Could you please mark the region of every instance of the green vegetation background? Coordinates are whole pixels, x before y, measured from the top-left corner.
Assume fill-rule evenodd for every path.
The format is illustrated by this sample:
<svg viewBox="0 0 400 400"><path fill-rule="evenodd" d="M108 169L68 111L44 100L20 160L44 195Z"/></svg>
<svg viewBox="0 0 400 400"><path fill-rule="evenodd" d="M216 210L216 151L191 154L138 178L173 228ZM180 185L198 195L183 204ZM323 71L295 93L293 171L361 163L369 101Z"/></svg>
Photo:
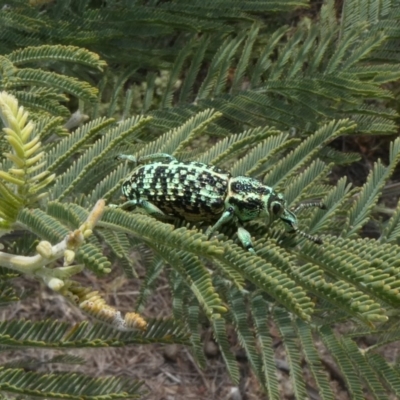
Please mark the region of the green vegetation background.
<svg viewBox="0 0 400 400"><path fill-rule="evenodd" d="M397 361L386 359L382 348L399 340L398 309L400 302L400 212L396 169L400 155L400 142L398 138L398 89L400 49L400 4L397 0L291 1L235 0L39 1L0 1L0 102L1 121L0 222L2 251L0 255L0 303L5 307L27 295L15 283L20 274L33 277L100 322L70 324L54 320L40 321L6 320L0 323L0 344L3 351L28 348L82 348L131 346L156 343L188 345L199 367L207 366L201 335L206 328L211 332L234 385L243 379L231 345L238 342L261 389L271 399L282 399L282 388L277 376L271 332L275 331L282 340L295 398L310 397L310 385L322 400L338 398L322 358L325 351L331 355L347 395L353 399L400 397L400 371ZM120 186L132 167L114 160L118 153L145 155L162 151L183 160L196 160L225 167L234 175L251 175L284 194L290 207L312 200L322 200L328 210L305 209L299 216L301 229L324 240L322 247L298 238L286 238L280 222L251 221L247 226L255 239L256 255L248 253L237 243L234 226L225 227L210 241L203 233L208 226L158 220L142 214L104 208L105 203L119 202ZM139 398L144 394L140 383L124 377L93 378L80 373L44 374L8 363L0 369L0 392L3 396L84 399ZM140 282L140 291L130 311L124 315L77 274L90 270L99 279L112 272ZM146 305L162 279L166 280L171 294L170 317L162 319L146 314ZM362 346L364 337L373 338L373 345ZM228 333L235 330L235 343ZM72 362L67 356L56 361ZM10 253L24 257L13 260Z"/></svg>

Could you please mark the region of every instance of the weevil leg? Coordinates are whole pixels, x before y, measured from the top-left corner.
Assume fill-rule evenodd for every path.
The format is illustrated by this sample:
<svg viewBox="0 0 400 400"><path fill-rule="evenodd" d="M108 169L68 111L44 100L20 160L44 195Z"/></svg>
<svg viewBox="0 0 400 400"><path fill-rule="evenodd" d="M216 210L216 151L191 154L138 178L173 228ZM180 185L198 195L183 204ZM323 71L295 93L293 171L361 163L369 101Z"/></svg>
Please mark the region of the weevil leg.
<svg viewBox="0 0 400 400"><path fill-rule="evenodd" d="M139 206L143 208L149 215L156 216L165 216L165 213L160 209L158 207L151 203L146 200L139 200L137 204Z"/></svg>
<svg viewBox="0 0 400 400"><path fill-rule="evenodd" d="M121 160L126 160L133 163L138 164L148 161L159 161L166 160L170 162L171 161L176 161L176 158L166 153L155 153L153 154L147 155L139 157L137 157L133 155L129 155L121 154L116 156L116 159Z"/></svg>
<svg viewBox="0 0 400 400"><path fill-rule="evenodd" d="M232 219L234 215L234 211L233 207L230 207L224 211L222 215L216 223L208 228L205 234L210 238L214 232L218 230L221 226Z"/></svg>
<svg viewBox="0 0 400 400"><path fill-rule="evenodd" d="M155 153L143 156L142 156L138 158L138 162L149 161L155 161L159 160L159 161L163 160L172 161L176 161L176 158L173 156L166 153Z"/></svg>
<svg viewBox="0 0 400 400"><path fill-rule="evenodd" d="M118 160L126 160L133 163L137 164L138 162L138 160L136 156L130 155L121 154L114 157Z"/></svg>
<svg viewBox="0 0 400 400"><path fill-rule="evenodd" d="M117 206L113 204L114 205L109 205L114 207L112 208L119 208L123 209L132 208L132 209L137 208L135 207L139 205L138 204L137 200L128 200L122 204Z"/></svg>
<svg viewBox="0 0 400 400"><path fill-rule="evenodd" d="M245 229L243 227L239 227L238 230L237 234L240 241L245 249L253 253L255 253L252 242L250 233Z"/></svg>
<svg viewBox="0 0 400 400"><path fill-rule="evenodd" d="M146 200L139 200L133 199L135 200L129 200L122 204L118 206L117 206L113 204L109 206L113 208L118 208L125 209L130 208L134 209L137 207L141 207L148 214L154 216L154 215L159 216L165 216L164 212L162 211L156 206Z"/></svg>

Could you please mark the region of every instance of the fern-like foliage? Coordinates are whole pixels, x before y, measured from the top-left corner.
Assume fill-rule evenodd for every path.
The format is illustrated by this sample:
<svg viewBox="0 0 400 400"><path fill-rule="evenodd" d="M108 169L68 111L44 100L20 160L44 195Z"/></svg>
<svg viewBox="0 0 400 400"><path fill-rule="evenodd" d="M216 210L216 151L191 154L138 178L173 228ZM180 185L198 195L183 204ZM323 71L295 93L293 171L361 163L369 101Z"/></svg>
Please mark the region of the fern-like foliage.
<svg viewBox="0 0 400 400"><path fill-rule="evenodd" d="M35 114L35 126L26 124L26 117L15 105L8 114L3 111L7 149L0 177L0 217L6 230L24 229L27 233L26 243L5 243L23 256L36 257L56 268L28 271L102 323L70 325L53 322L6 321L0 325L0 345L8 347L101 347L156 343L179 343L190 345L200 366L206 365L200 337L203 325L211 328L233 382L239 383L240 371L231 347L229 331L233 327L255 377L271 399L281 398L269 326L282 338L296 398L310 398L302 369L305 361L321 399L335 399L315 337L319 339L334 358L352 399L364 399L366 391L375 398L400 397L399 370L381 356L380 347L399 339L398 320L400 276L400 205L383 225L377 239L364 237L363 231L368 221L376 219L375 210L385 184L390 180L399 161L400 140L392 140L388 160L375 162L363 187L354 189L344 177L333 186L328 179L333 164L347 165L357 159L356 154L343 154L328 146L339 137L356 134L385 134L397 132L395 109L391 107L395 92L389 84L399 78L396 51L399 28L396 13L397 1L365 2L346 0L339 16L332 0L325 1L315 22L304 18L296 27L275 26L259 16L305 5L304 1L170 1L108 2L101 8L90 8L89 2L61 1L40 7L10 1L10 7L0 11L2 85L24 104L34 104L55 115L67 115L58 105L66 92L88 102L94 118L62 138L51 140L53 132L62 130L61 119ZM322 247L299 237L288 237L278 221L251 221L245 224L254 239L255 255L243 249L236 237L236 226L223 226L211 240L205 234L207 224L175 220L158 220L142 213L108 208L88 227L100 199L118 204L121 185L132 167L114 160L122 152L142 156L158 152L173 154L178 160L196 160L216 165L238 175L251 175L282 193L292 209L304 202L322 200L327 210L304 208L298 216L301 230L323 238ZM85 267L102 276L118 263L129 278L138 278L132 254L142 253L145 270L134 311L123 318L118 310L108 305L100 294L71 279ZM142 315L161 275L167 278L172 298L170 320L148 319ZM0 377L0 390L35 396L41 388L37 374L16 388L15 382L22 374L11 366ZM83 45L101 54L115 68L99 82L99 95L76 79L94 80L84 69L104 67L92 53L72 46ZM138 386L106 380L110 397L136 397ZM62 385L56 376L40 378L46 385L55 382L47 397L61 397L76 378L66 374ZM0 301L5 304L18 298L9 270L2 271L6 283L0 287ZM100 396L92 381L81 378L85 383L69 391L71 398ZM72 237L61 256L64 261L62 268L47 250L63 243L64 237ZM377 344L361 351L356 339L375 333ZM349 320L355 328L339 336L331 326ZM0 252L0 264L26 274L10 262L10 253ZM38 254L31 256L34 241L39 239ZM51 73L34 67L52 64ZM79 246L69 248L77 239ZM10 114L16 118L10 126Z"/></svg>
<svg viewBox="0 0 400 400"><path fill-rule="evenodd" d="M341 352L326 329L330 323L348 317L368 327L384 328L400 304L398 258L400 247L393 243L398 218L395 213L383 234L390 238L391 244L383 244L384 240L360 239L359 233L372 214L380 192L398 162L399 139L392 142L389 166L384 166L379 160L361 191L352 189L342 179L337 186L327 186L326 179L329 168L324 162L324 152L320 150L338 136L351 132L356 126L351 120L338 120L322 126L299 145L283 132L266 128L247 131L222 140L198 155L198 159L233 165L231 169L243 174L254 172L284 191L290 205L320 195L328 210L305 210L300 216L300 227L324 238L324 245L320 247L303 239L286 238L279 223L265 224L259 221L248 222L248 228L256 238L255 245L256 254L251 254L235 243L234 228L226 225L212 241L203 234L207 226L159 221L149 216L120 210L107 209L98 225L98 235L79 248L76 254L77 260L98 273L107 271L110 264L102 254L102 241L109 246L111 259L130 261L128 252L145 244L156 254L144 280L138 305L141 310L154 289L154 280L162 273L168 274L174 299L172 306L174 318L184 321L184 333L167 324L162 332L168 341L189 342L194 346L196 358L204 364L198 329L200 320L209 320L233 381L239 381L238 367L229 349L226 328L234 326L255 375L272 398L277 398L277 384L270 358L268 333L265 329L266 324L275 324L284 340L295 391L300 398L307 396L298 355L299 345L292 337L292 332L297 331L320 392L327 392L326 398L332 398L326 379L317 366L318 352L310 337L318 332L303 321L312 321L336 358L355 394L363 382L351 380L351 371L362 374L358 352L344 350L348 363L341 359ZM120 142L128 137L133 141L140 141L140 131L149 121L132 117L115 126L101 119L84 125L70 136L47 147L48 156L43 171L52 170L58 175L50 194L53 200L41 209L20 211L16 220L35 236L53 242L59 242L72 227L81 225L87 218L94 199L103 196L110 200L120 190L121 180L114 177L127 174L110 155L116 152ZM199 131L216 122L219 115L209 110L187 120L183 125L165 133L160 139L141 146L139 154L146 155L156 150L185 155L185 148L191 144ZM80 347L78 338L70 337L65 329L15 328L5 322L3 345L34 343L52 347L51 342ZM69 284L67 289L85 311L105 322L109 320L108 306L88 291ZM152 322L146 322L147 330L128 342L118 338L117 345L153 342L146 335L156 335L153 340L163 342L159 329L152 328ZM372 382L381 382L383 377L370 369L369 385L380 394L387 390ZM58 337L20 339L20 332L44 333ZM78 200L83 178L88 192L97 193L80 200L80 205L68 203ZM78 143L93 143L89 148L82 147L81 157L67 150ZM90 346L89 333L78 329L86 339L84 346ZM99 164L107 174L98 179ZM337 235L332 234L338 224L342 227ZM273 164L265 154L280 161ZM165 271L163 260L172 268ZM101 139L96 139L97 132L102 132ZM346 346L355 346L351 340Z"/></svg>
<svg viewBox="0 0 400 400"><path fill-rule="evenodd" d="M395 133L396 110L385 106L393 97L392 93L382 88L382 84L397 80L399 76L395 54L400 28L396 15L398 1L383 0L378 7L372 0L366 6L355 0L346 0L343 9L343 18L338 18L333 0L326 1L314 22L306 20L292 28L266 23L261 16L271 13L275 15L308 4L304 1L237 1L225 0L201 2L184 0L156 2L146 1L118 3L108 2L101 8L91 8L88 2L71 1L49 2L45 8L31 7L16 0L0 16L4 28L0 32L3 49L0 53L9 58L8 76L12 76L21 63L51 63L55 70L93 81L92 77L80 66L99 68L104 66L90 54L71 46L83 46L100 54L109 63L119 64L101 83L101 96L110 100L106 115L113 116L122 106L124 114L153 111L153 125L164 130L178 126L195 113L210 108L223 112L226 121L219 123L219 130L229 122L229 130L239 132L243 123L253 127L267 124L283 129L293 127L304 132L315 131L322 120L348 117L356 121L358 132L373 134ZM16 73L30 85L48 80L58 91L67 92L91 102L94 98L88 87L69 78L62 82L53 74L28 70ZM29 47L7 54L16 48L44 44L36 49ZM25 41L19 41L21 30L28 33ZM93 113L98 117L101 106L97 106ZM68 46L48 46L49 42Z"/></svg>
<svg viewBox="0 0 400 400"><path fill-rule="evenodd" d="M0 342L2 346L9 346L51 348L68 348L72 347L81 348L106 347L121 347L133 344L166 343L177 343L188 344L188 333L183 325L173 320L166 319L164 320L149 320L148 329L144 332L117 332L113 329L97 323L90 326L87 321L73 326L68 323L63 323L52 320L48 320L40 322L24 321L3 322L0 326Z"/></svg>
<svg viewBox="0 0 400 400"><path fill-rule="evenodd" d="M1 74L0 81L0 90L4 90L15 95L21 104L37 112L46 113L66 117L70 115L68 108L63 104L68 100L68 95L89 103L94 103L97 99L97 89L89 83L75 77L68 75L55 72L58 63L69 64L103 72L106 63L100 59L98 55L81 48L73 46L49 45L37 46L33 46L17 50L7 54L0 55Z"/></svg>
<svg viewBox="0 0 400 400"><path fill-rule="evenodd" d="M347 20L337 20L333 1L327 1L321 10L319 21L310 25L305 23L295 28L284 27L272 32L258 20L236 35L228 34L217 37L211 33L192 37L179 52L168 76L159 78L165 81L161 89L155 85L154 74L149 76L142 92L144 112L150 108L147 99L152 98L155 104L163 107L153 111L153 124L164 129L174 127L182 123L192 114L211 107L223 113L226 121L208 132L223 134L229 120L229 129L239 131L243 123L253 127L268 124L284 129L293 127L302 131L315 131L322 120L348 117L357 122L357 132L373 134L385 134L396 131L395 123L396 111L378 104L377 99L387 103L393 98L390 92L382 88L382 84L399 79L398 69L389 56L377 59L376 50L384 48L393 42L391 35L398 29L398 23L391 18L390 10L395 10L397 2L385 2L386 11L364 20L359 13L357 23L349 24ZM158 101L154 101L159 90L163 92Z"/></svg>
<svg viewBox="0 0 400 400"><path fill-rule="evenodd" d="M128 378L92 378L79 374L72 373L58 374L43 374L32 372L27 372L22 369L6 368L8 369L0 369L0 390L3 392L30 396L34 397L39 396L46 396L47 398L58 397L61 395L71 399L97 399L106 395L109 399L125 398L132 399L141 397L140 389L141 383L135 382Z"/></svg>
<svg viewBox="0 0 400 400"><path fill-rule="evenodd" d="M6 158L4 163L4 167L9 166L8 171L0 171L0 226L5 229L10 223L15 222L16 216L22 207L35 204L43 195L42 190L54 179L54 175L49 174L47 171L40 173L37 171L46 163L43 161L44 153L40 151L41 144L38 136L33 135L33 122L27 122L28 114L22 108L18 109L18 104L17 99L5 92L0 92L0 117L4 125L5 140L9 143L10 151L2 155Z"/></svg>

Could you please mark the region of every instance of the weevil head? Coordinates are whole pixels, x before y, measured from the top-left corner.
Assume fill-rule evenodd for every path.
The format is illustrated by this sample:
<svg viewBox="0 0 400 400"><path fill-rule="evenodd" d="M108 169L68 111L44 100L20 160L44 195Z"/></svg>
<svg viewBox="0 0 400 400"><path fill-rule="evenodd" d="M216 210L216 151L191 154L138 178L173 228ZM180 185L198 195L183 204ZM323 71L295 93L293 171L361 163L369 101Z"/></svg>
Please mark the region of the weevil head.
<svg viewBox="0 0 400 400"><path fill-rule="evenodd" d="M269 210L270 214L281 219L284 224L286 232L293 234L297 234L317 244L322 244L322 240L318 237L313 236L302 231L298 229L298 220L296 214L288 209L286 205L286 202L281 194L271 194L272 198L270 199Z"/></svg>
<svg viewBox="0 0 400 400"><path fill-rule="evenodd" d="M269 214L273 219L280 218L284 224L285 230L289 233L294 233L298 230L297 225L298 227L298 221L296 215L287 208L286 202L283 196L278 193L272 192L265 200Z"/></svg>
<svg viewBox="0 0 400 400"><path fill-rule="evenodd" d="M290 212L286 206L286 202L282 194L275 192L272 188L265 185L255 179L247 177L231 178L229 192L227 198L228 204L226 205L235 207L235 214L241 222L253 220L257 218L267 218L270 222L277 218L281 218L284 223L288 231L293 232L297 226L297 219L294 213Z"/></svg>
<svg viewBox="0 0 400 400"><path fill-rule="evenodd" d="M272 188L267 186L255 179L247 177L231 178L225 202L226 209L233 208L235 216L239 221L244 222L253 220L259 218L265 218L270 222L278 218L283 222L286 232L293 234L298 234L318 244L323 243L320 239L303 232L298 229L298 220L296 214L288 209L285 199L283 195L274 191Z"/></svg>

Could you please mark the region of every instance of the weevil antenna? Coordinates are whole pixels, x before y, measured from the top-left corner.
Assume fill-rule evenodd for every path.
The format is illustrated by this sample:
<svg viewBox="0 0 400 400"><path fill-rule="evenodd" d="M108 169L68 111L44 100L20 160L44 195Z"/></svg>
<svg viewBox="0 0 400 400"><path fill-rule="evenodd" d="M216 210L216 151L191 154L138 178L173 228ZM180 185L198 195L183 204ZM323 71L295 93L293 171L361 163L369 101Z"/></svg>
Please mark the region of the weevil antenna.
<svg viewBox="0 0 400 400"><path fill-rule="evenodd" d="M313 236L304 232L300 230L296 230L296 234L298 234L303 237L319 245L322 245L323 243L323 242L319 237L315 236Z"/></svg>
<svg viewBox="0 0 400 400"><path fill-rule="evenodd" d="M296 207L292 212L296 214L305 209L313 207L317 207L321 209L326 209L326 206L321 202L312 202L308 203L303 203Z"/></svg>

